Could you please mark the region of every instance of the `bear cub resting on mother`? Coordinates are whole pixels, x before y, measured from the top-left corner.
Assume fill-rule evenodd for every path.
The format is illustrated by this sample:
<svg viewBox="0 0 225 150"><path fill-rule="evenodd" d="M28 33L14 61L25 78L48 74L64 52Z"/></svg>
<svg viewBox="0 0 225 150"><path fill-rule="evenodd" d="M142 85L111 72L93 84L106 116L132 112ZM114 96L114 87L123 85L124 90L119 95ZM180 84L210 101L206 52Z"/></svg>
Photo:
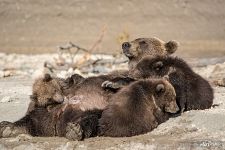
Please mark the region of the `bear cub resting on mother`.
<svg viewBox="0 0 225 150"><path fill-rule="evenodd" d="M33 85L33 93L31 97L31 101L26 115L17 121L13 123L5 121L0 123L0 137L11 137L16 136L20 134L29 134L33 136L61 136L69 138L67 139L72 139L76 136L75 138L80 140L83 137L90 137L97 134L93 129L92 125L96 125L99 117L101 117L97 115L101 115L101 111L93 109L91 113L88 110L83 112L80 108L82 104L73 104L77 102L72 100L70 101L65 98L70 91L68 87L75 87L71 85L73 78L77 79L77 75L72 77L65 80L60 78L52 78L49 74L45 74L43 78L36 79ZM72 123L75 122L79 122L82 118L87 120L79 124L80 125L77 129L77 126ZM91 117L93 121L90 123L88 122L87 117ZM80 127L86 131L81 133ZM92 113L95 112L95 116L92 117ZM92 130L88 129L88 128L92 127ZM76 86L80 84L76 84Z"/></svg>
<svg viewBox="0 0 225 150"><path fill-rule="evenodd" d="M123 137L127 137L141 134L149 132L155 128L160 124L164 122L169 119L170 114L175 113L180 110L176 102L176 95L175 90L172 85L168 82L166 78L161 79L146 79L135 81L129 85L121 89L116 93L112 95L109 99L109 103L103 111L102 109L102 115L100 116L98 110L91 111L81 117L79 122L73 122L77 127L76 131L78 131L84 135L81 139L89 137L87 132L95 133L94 137L95 136ZM75 137L78 137L74 131L72 139L78 139ZM81 125L86 124L85 128ZM98 122L95 118L99 118Z"/></svg>
<svg viewBox="0 0 225 150"><path fill-rule="evenodd" d="M213 95L213 90L208 81L203 78L199 75L194 72L185 61L180 58L176 57L166 56L158 56L153 58L148 56L146 56L132 69L129 72L129 78L125 78L126 83L129 84L129 81L132 82L136 79L141 79L153 77L162 77L168 75L169 77L169 81L175 89L177 97L177 103L180 109L180 114L184 111L201 109L207 109L211 107L213 103L214 93ZM118 79L117 81L113 80L111 81L107 81L102 85L106 88L119 88L124 86L124 82L123 79Z"/></svg>
<svg viewBox="0 0 225 150"><path fill-rule="evenodd" d="M175 91L173 87L167 80L163 79L147 79L143 80L135 81L129 85L125 87L120 90L110 98L110 102L108 106L104 109L101 117L99 121L99 135L104 136L116 137L131 136L142 134L150 131L157 127L160 123L164 122L169 119L169 113L176 113L179 109L176 103L176 96Z"/></svg>

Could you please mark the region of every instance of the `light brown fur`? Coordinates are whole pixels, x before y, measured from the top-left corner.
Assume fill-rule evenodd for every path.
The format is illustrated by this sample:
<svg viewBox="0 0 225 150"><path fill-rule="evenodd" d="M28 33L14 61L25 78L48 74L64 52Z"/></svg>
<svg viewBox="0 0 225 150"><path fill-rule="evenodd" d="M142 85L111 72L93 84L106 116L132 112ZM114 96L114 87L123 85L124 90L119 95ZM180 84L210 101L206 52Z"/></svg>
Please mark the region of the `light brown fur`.
<svg viewBox="0 0 225 150"><path fill-rule="evenodd" d="M37 78L33 84L32 89L32 95L30 96L31 100L29 105L27 113L28 113L35 109L35 107L45 107L49 105L55 104L59 104L64 102L64 97L65 97L63 89L66 84L64 79L58 78L54 78L49 75L50 74L45 74L44 77Z"/></svg>
<svg viewBox="0 0 225 150"><path fill-rule="evenodd" d="M177 50L178 46L178 42L174 41L165 42L162 40L158 38L154 37L150 38L139 38L134 40L130 42L124 42L122 45L123 52L125 56L127 56L129 60L128 65L129 63L129 69L131 69L145 56L153 56L153 57L158 55L162 56L174 54L173 53Z"/></svg>

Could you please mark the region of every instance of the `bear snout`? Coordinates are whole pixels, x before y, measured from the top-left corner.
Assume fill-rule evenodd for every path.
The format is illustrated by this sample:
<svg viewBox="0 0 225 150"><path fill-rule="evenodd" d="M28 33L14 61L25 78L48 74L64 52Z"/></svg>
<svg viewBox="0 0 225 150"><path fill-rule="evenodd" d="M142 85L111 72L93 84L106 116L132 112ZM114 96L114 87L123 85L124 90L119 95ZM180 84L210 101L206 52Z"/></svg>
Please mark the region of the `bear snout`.
<svg viewBox="0 0 225 150"><path fill-rule="evenodd" d="M169 103L170 104L165 107L165 111L171 113L175 113L179 111L179 108L176 102L174 101L173 101Z"/></svg>
<svg viewBox="0 0 225 150"><path fill-rule="evenodd" d="M132 45L128 42L124 42L122 45L122 49L124 50L128 50L131 46Z"/></svg>
<svg viewBox="0 0 225 150"><path fill-rule="evenodd" d="M59 94L55 94L53 98L55 102L59 103L63 103L64 101L64 96L63 96Z"/></svg>

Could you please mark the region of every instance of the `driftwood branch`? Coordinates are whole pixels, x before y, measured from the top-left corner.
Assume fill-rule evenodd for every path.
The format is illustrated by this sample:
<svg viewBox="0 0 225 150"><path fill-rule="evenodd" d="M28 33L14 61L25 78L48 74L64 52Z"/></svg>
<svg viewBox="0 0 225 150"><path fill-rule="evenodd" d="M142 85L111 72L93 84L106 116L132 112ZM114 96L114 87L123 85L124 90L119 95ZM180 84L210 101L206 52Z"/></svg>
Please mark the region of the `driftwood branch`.
<svg viewBox="0 0 225 150"><path fill-rule="evenodd" d="M88 52L89 53L85 53L81 59L73 65L73 68L79 68L83 67L84 64L90 60L91 56L91 55L99 46L102 42L103 40L103 38L106 32L106 26L104 26L99 36L92 46L91 47ZM90 63L89 65L91 65Z"/></svg>
<svg viewBox="0 0 225 150"><path fill-rule="evenodd" d="M52 72L56 70L67 69L71 68L76 69L81 69L82 67L86 67L98 65L102 65L111 64L111 65L115 64L119 64L127 62L128 61L121 60L123 61L114 60L110 60L102 58L97 58L99 59L92 60L91 57L93 54L97 49L102 42L107 30L106 26L104 26L101 31L97 39L96 40L89 49L84 48L72 42L67 42L69 43L63 46L58 46L58 57L53 59L55 60L55 64L52 64L48 62L45 62L44 67L48 69ZM71 60L68 64L68 62L65 57L64 54L69 54L69 56ZM75 58L78 54L78 53L81 54L81 58L77 59L74 63Z"/></svg>

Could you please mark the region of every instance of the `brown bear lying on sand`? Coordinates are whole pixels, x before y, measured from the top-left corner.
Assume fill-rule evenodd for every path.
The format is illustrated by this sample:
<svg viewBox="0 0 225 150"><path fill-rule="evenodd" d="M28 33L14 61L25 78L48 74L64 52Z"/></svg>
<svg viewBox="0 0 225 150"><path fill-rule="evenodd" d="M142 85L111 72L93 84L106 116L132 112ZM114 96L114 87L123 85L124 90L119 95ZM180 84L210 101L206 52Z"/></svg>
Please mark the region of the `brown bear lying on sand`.
<svg viewBox="0 0 225 150"><path fill-rule="evenodd" d="M59 104L64 102L64 96L66 96L73 100L74 102L79 104L77 109L84 111L89 110L93 110L98 109L103 110L107 106L109 102L108 100L115 91L111 90L106 90L102 89L101 85L104 81L113 79L123 77L128 75L128 71L115 71L106 75L102 75L95 77L84 78L78 75L74 75L66 80L60 79L53 79L47 75L44 79L37 80L33 88L37 87L31 98L32 100L28 110L27 115L34 110L37 112L46 112L47 115L53 116L57 118L63 112L65 107L55 107L55 105ZM137 63L143 56L148 55L152 56L161 55L167 55L171 54L175 52L177 48L177 44L174 40L166 43L156 38L141 38L128 43L124 43L122 47L125 55L129 58L129 64L130 68ZM58 113L52 113L56 111ZM20 121L23 122L23 119ZM53 122L55 121L53 118Z"/></svg>
<svg viewBox="0 0 225 150"><path fill-rule="evenodd" d="M80 118L92 117L92 124L96 126L99 117L94 120L92 116L88 110L83 109L91 105L86 106L86 102L73 98L68 100L66 97L71 87L75 89L75 86L70 85L74 77L66 79L66 80L59 78L54 78L47 74L43 78L39 78L34 82L33 87L33 94L31 97L31 101L27 112L25 116L17 121L13 123L4 121L0 123L0 137L8 137L15 136L22 133L27 133L33 136L66 136L71 137L71 130L76 133L76 139L83 137L82 133L76 128L72 130L74 126L73 124L66 125L70 122L79 122ZM80 125L85 131L86 136L90 137L94 132L98 132L93 130L96 127L92 127L91 133L85 126L90 128L91 124L83 121ZM101 115L101 110L96 110L96 112L93 108L91 113L95 112L95 118L97 114ZM76 87L77 86L80 85L76 83Z"/></svg>
<svg viewBox="0 0 225 150"><path fill-rule="evenodd" d="M136 81L130 85L123 88L110 98L110 104L103 111L102 118L101 116L102 110L91 110L93 111L86 110L84 111L80 109L79 103L75 104L68 104L65 108L65 104L54 105L50 110L45 107L37 107L20 120L14 123L4 122L0 123L0 136L5 137L14 136L23 133L27 133L36 136L61 136L69 138L67 139L80 140L89 137L98 135L105 136L132 136L148 132L157 127L161 123L167 120L168 116L167 112L171 113L175 113L179 110L176 101L176 96L175 91L171 84L167 81L162 79L148 79L146 80ZM98 124L98 120L100 117L100 124Z"/></svg>

